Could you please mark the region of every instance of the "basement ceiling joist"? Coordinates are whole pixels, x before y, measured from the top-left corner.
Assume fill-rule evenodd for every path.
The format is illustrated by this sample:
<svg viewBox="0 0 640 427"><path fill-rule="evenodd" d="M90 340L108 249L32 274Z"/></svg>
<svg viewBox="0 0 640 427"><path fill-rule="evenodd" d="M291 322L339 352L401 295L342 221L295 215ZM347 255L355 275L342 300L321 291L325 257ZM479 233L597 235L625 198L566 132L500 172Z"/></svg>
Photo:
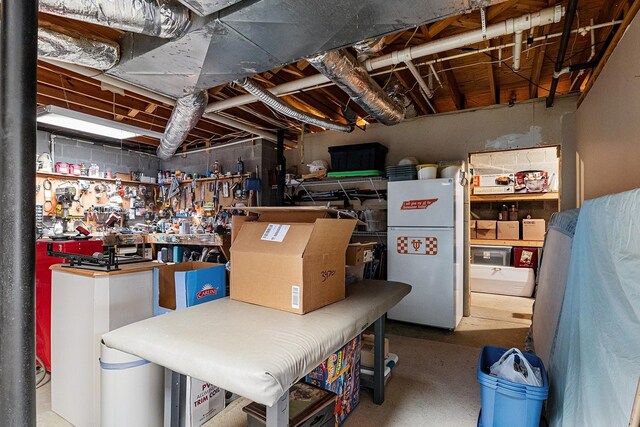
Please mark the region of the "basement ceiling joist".
<svg viewBox="0 0 640 427"><path fill-rule="evenodd" d="M552 80L560 37L537 40L523 46L521 68L517 72L512 69L512 48L508 46L483 53L475 53L480 49L510 45L513 41L512 35L503 37L413 60L424 80L432 82L434 97L429 100L438 114L470 108L478 108L498 103L518 102L547 95ZM38 67L38 104L52 104L156 131L163 132L171 114L172 106L132 92L115 90L90 77L83 76L40 60ZM405 48L479 29L483 26L479 10L402 30L386 36L384 49L376 55L383 55ZM289 94L285 100L300 109L340 122L346 122L345 115L351 119L365 119L370 123L374 121L340 89L330 83ZM296 140L304 124L288 119L258 101L249 104L224 110L220 114L272 133L284 127L286 139ZM591 19L596 25L622 19L637 9L631 6L639 0L581 0L578 5L578 15L574 21L574 28L589 26ZM393 81L399 82L414 105L418 116L433 113L415 79L401 64L371 73L378 84L386 87ZM567 5L567 1L543 0L507 0L486 8L485 13L488 25L542 10L555 4ZM201 119L190 132L185 143L191 148L228 141L250 134L209 119ZM256 79L267 88L314 75L318 72L303 59L255 75ZM127 34L115 29L59 17L40 14L41 24L63 27L83 35L117 41ZM565 66L587 62L591 54L591 36L589 32L571 35ZM558 94L580 91L591 77L590 69L580 74L576 72L562 74L558 86ZM243 89L228 82L209 89L210 102L228 99L245 93ZM610 32L625 29L610 25L594 30L596 59L605 48ZM529 36L538 38L561 33L563 22L538 28L524 35L525 41ZM159 141L143 137L139 142L155 146ZM306 125L305 132L322 132L322 128ZM437 76L429 76L432 68L424 62L433 61Z"/></svg>

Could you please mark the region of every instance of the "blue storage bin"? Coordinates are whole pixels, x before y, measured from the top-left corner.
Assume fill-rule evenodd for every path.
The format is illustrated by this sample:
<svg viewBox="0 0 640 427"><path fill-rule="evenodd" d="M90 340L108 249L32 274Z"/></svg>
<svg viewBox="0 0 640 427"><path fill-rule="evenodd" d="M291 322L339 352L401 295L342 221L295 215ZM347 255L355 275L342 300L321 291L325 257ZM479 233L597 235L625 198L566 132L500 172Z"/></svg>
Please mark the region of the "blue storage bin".
<svg viewBox="0 0 640 427"><path fill-rule="evenodd" d="M481 414L478 425L486 427L538 427L540 421L542 406L548 395L548 377L542 361L536 355L524 353L525 357L533 367L540 368L543 384L542 386L534 386L521 384L498 378L489 374L489 369L508 349L499 347L485 346L482 350L478 363L477 374L478 381L481 387Z"/></svg>

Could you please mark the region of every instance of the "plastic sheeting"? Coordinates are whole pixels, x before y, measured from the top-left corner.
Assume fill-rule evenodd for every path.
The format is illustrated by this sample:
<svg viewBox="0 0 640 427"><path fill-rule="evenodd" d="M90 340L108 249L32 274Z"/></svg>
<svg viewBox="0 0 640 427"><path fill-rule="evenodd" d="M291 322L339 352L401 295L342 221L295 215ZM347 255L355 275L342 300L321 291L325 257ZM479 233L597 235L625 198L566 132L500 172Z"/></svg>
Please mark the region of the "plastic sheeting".
<svg viewBox="0 0 640 427"><path fill-rule="evenodd" d="M628 423L640 370L640 248L640 189L587 201L581 209L576 227L566 289L555 342L550 359L550 395L548 405L550 426L624 426Z"/></svg>

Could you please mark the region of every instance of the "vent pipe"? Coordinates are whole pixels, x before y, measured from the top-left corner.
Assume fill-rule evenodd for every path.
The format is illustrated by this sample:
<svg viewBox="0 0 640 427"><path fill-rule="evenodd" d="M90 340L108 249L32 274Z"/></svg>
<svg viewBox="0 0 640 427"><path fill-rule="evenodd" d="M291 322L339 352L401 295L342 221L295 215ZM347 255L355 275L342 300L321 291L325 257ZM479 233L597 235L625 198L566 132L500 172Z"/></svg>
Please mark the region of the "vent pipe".
<svg viewBox="0 0 640 427"><path fill-rule="evenodd" d="M190 130L194 128L197 123L201 118L208 100L208 92L205 90L200 92L182 97L177 100L164 134L157 149L157 156L164 161L170 159L179 147L185 140Z"/></svg>
<svg viewBox="0 0 640 427"><path fill-rule="evenodd" d="M38 58L48 58L102 70L110 69L118 63L120 56L120 49L117 43L105 40L99 40L82 37L77 37L61 33L41 26L38 30Z"/></svg>
<svg viewBox="0 0 640 427"><path fill-rule="evenodd" d="M309 114L301 110L286 103L274 95L265 88L248 78L235 81L235 83L242 87L253 96L257 98L268 106L281 113L296 120L316 126L331 130L345 132L350 132L354 129L353 125L347 125Z"/></svg>
<svg viewBox="0 0 640 427"><path fill-rule="evenodd" d="M110 27L126 31L164 38L175 38L184 34L190 22L189 12L187 8L174 0L109 0L105 1L87 0L39 0L39 11L50 14Z"/></svg>
<svg viewBox="0 0 640 427"><path fill-rule="evenodd" d="M330 51L307 59L310 64L348 94L350 98L366 111L371 117L386 125L393 125L402 121L405 116L404 108L391 99L373 79L364 68L357 63L354 57L345 51Z"/></svg>

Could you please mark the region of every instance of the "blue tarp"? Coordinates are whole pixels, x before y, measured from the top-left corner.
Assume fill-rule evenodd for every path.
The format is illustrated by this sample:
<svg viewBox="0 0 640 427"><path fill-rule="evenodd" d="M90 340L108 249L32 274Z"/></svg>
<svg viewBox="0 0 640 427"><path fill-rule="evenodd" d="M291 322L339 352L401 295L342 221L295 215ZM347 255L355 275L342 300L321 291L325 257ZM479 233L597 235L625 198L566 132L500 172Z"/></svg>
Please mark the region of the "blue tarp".
<svg viewBox="0 0 640 427"><path fill-rule="evenodd" d="M581 208L574 236L568 278L555 341L550 360L550 394L548 405L550 426L627 426L640 372L640 189L587 201Z"/></svg>

